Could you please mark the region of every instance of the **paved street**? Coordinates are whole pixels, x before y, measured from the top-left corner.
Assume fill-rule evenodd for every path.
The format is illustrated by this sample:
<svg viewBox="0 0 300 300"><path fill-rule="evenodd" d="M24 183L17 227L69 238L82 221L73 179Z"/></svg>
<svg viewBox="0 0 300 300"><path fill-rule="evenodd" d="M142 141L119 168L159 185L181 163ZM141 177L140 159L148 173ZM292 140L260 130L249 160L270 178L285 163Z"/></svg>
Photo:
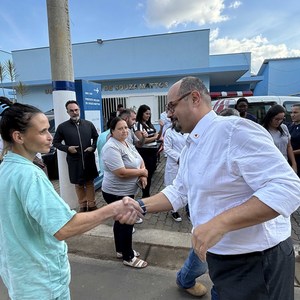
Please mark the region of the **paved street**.
<svg viewBox="0 0 300 300"><path fill-rule="evenodd" d="M126 300L141 299L145 300L168 299L196 299L177 287L175 281L176 272L171 270L155 267L148 267L142 270L133 269L125 266L120 262L105 260L94 259L70 255L72 275L72 281L70 287L72 300L117 300L121 299ZM5 289L2 285L0 278L0 300L9 300ZM209 286L211 285L207 274L202 280ZM206 295L200 299L206 300L210 299L210 295Z"/></svg>
<svg viewBox="0 0 300 300"><path fill-rule="evenodd" d="M182 290L178 289L175 283L176 271L164 268L154 267L150 266L142 270L133 269L123 266L121 262L106 260L102 260L70 255L71 268L72 272L72 281L70 287L72 300L117 300L121 299L125 300L140 299L147 300L170 299L197 299ZM0 279L0 300L9 300L6 290ZM204 284L210 288L211 284L207 274L201 278ZM300 300L300 290L295 288L295 300ZM200 299L204 300L209 300L211 295L207 294Z"/></svg>

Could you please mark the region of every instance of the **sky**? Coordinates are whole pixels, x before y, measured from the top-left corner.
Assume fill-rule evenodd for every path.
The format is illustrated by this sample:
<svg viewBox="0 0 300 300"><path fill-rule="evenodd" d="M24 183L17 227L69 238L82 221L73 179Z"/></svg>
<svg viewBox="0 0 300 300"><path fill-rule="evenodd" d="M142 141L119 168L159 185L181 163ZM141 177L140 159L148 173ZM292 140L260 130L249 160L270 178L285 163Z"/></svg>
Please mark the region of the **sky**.
<svg viewBox="0 0 300 300"><path fill-rule="evenodd" d="M300 6L297 0L243 0L239 1L225 0L69 0L69 10L71 42L76 43L90 42L99 39L105 40L195 30L210 29L210 54L218 54L251 52L251 73L256 74L265 59L293 57L300 57ZM0 50L10 52L15 50L36 48L49 46L46 0L0 0ZM191 49L191 53L197 50Z"/></svg>

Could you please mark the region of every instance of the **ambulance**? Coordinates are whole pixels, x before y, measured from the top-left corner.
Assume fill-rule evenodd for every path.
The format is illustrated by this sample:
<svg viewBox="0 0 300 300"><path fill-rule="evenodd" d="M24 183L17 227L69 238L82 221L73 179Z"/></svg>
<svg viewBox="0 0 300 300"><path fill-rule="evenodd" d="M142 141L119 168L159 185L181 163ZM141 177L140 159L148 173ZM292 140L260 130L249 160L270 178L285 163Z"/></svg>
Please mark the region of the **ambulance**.
<svg viewBox="0 0 300 300"><path fill-rule="evenodd" d="M300 104L300 97L292 96L251 96L247 97L244 97L248 100L249 104L248 108L248 112L257 117L259 123L261 124L269 108L275 104L278 104L282 106L286 109L286 118L285 122L289 123L291 120L290 114L292 105L297 103ZM237 97L233 98L225 98L212 101L212 106L214 110L218 113L225 108L235 108L236 102L241 97Z"/></svg>

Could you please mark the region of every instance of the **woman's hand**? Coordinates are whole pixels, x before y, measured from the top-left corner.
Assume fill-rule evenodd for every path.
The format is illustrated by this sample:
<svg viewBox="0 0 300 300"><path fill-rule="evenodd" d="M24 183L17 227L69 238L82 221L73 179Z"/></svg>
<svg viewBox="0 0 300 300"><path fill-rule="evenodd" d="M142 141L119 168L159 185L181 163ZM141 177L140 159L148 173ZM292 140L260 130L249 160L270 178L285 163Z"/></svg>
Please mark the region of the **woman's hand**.
<svg viewBox="0 0 300 300"><path fill-rule="evenodd" d="M133 199L129 197L123 197L122 200L117 201L110 204L115 206L114 208L116 213L113 219L118 221L122 224L126 223L127 224L131 224L131 225L135 223L137 218L142 218L143 216L142 212L143 213L142 209L138 203L138 202Z"/></svg>
<svg viewBox="0 0 300 300"><path fill-rule="evenodd" d="M147 179L148 175L148 170L146 168L142 168L141 170L140 168L141 174L139 177L146 177Z"/></svg>
<svg viewBox="0 0 300 300"><path fill-rule="evenodd" d="M146 187L147 183L147 177L143 176L142 175L139 179L140 182L143 189Z"/></svg>
<svg viewBox="0 0 300 300"><path fill-rule="evenodd" d="M157 133L155 133L153 137L154 141L158 139L159 138L159 134Z"/></svg>

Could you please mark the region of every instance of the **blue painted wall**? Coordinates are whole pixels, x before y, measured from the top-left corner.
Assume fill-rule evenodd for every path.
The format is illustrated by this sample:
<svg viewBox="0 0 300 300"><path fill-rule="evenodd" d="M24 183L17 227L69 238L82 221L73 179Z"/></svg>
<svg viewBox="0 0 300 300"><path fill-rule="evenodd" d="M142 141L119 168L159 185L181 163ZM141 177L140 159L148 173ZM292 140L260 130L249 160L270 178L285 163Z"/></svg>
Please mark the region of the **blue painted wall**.
<svg viewBox="0 0 300 300"><path fill-rule="evenodd" d="M274 59L266 60L265 61L258 74L259 75L263 76L263 81L259 82L256 86L254 95L292 95L300 93L300 57L295 58Z"/></svg>

